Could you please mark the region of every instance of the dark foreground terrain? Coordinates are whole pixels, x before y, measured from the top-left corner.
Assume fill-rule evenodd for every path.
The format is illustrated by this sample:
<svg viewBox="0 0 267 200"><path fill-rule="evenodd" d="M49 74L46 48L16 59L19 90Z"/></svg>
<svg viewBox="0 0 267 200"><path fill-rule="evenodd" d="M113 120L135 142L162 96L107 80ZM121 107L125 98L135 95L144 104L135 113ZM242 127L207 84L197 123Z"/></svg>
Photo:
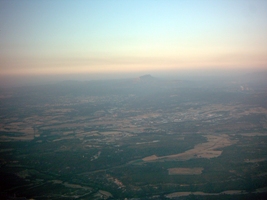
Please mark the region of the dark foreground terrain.
<svg viewBox="0 0 267 200"><path fill-rule="evenodd" d="M82 82L67 81L52 85L6 89L1 89L0 100L0 199L17 199L22 196L26 199L218 199L267 199L267 86L265 82L232 80L224 81L185 81L177 80L169 81L157 79L150 76L143 76L136 79Z"/></svg>

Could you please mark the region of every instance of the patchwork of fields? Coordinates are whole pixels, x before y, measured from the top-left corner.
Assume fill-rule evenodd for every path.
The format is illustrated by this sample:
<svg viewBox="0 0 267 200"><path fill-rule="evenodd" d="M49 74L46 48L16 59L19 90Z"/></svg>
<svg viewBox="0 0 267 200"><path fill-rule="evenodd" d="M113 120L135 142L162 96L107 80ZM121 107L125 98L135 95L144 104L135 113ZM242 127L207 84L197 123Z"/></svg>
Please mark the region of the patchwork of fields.
<svg viewBox="0 0 267 200"><path fill-rule="evenodd" d="M140 83L124 87L120 84L111 87L111 83L106 84L112 88L106 93L98 92L95 87L88 87L79 92L79 87L72 89L57 87L58 91L53 87L46 90L37 88L27 89L27 93L21 90L2 91L0 107L1 111L0 133L0 153L1 197L8 198L16 196L31 199L152 199L189 199L195 196L199 199L215 198L234 199L252 198L259 199L266 197L267 191L267 92L253 89L246 91L237 90L235 86L206 87L198 84L194 87L166 85L162 86L162 82L157 85Z"/></svg>

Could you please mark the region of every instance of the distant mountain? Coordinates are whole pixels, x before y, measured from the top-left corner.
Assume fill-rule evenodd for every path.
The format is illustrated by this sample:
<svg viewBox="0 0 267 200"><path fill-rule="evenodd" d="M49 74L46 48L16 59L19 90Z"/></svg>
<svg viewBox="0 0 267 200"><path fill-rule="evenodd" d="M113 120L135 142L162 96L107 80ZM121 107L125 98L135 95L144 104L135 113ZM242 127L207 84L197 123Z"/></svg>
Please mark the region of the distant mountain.
<svg viewBox="0 0 267 200"><path fill-rule="evenodd" d="M159 81L158 80L158 79L154 77L149 74L144 74L146 75L143 75L134 79L132 79L134 83L143 84L149 85L154 84Z"/></svg>
<svg viewBox="0 0 267 200"><path fill-rule="evenodd" d="M147 75L140 76L139 79L142 80L146 80L144 81L149 80L155 80L155 77L154 77L149 74L145 74Z"/></svg>

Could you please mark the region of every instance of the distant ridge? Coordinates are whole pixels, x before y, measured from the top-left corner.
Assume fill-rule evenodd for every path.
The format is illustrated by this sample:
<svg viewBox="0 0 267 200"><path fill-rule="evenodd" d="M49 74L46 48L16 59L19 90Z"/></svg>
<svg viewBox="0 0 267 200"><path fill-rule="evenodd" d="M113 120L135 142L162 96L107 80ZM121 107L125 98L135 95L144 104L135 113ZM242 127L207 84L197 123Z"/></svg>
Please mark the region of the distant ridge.
<svg viewBox="0 0 267 200"><path fill-rule="evenodd" d="M154 80L155 78L149 74L145 74L147 75L140 76L139 79L142 80Z"/></svg>
<svg viewBox="0 0 267 200"><path fill-rule="evenodd" d="M151 81L157 79L149 74L145 74L145 75L139 77L138 80L141 81Z"/></svg>

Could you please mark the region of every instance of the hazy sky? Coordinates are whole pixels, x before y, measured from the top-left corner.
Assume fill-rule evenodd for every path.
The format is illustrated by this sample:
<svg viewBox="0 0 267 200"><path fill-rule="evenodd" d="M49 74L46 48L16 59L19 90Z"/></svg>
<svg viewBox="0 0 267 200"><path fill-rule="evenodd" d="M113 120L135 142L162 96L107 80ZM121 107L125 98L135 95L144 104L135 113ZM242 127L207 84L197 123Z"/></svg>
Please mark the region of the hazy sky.
<svg viewBox="0 0 267 200"><path fill-rule="evenodd" d="M122 0L70 0L0 0L0 72L2 76L18 75L67 74L136 72L143 72L165 70L177 70L228 69L232 70L257 69L267 69L267 0L162 0Z"/></svg>

